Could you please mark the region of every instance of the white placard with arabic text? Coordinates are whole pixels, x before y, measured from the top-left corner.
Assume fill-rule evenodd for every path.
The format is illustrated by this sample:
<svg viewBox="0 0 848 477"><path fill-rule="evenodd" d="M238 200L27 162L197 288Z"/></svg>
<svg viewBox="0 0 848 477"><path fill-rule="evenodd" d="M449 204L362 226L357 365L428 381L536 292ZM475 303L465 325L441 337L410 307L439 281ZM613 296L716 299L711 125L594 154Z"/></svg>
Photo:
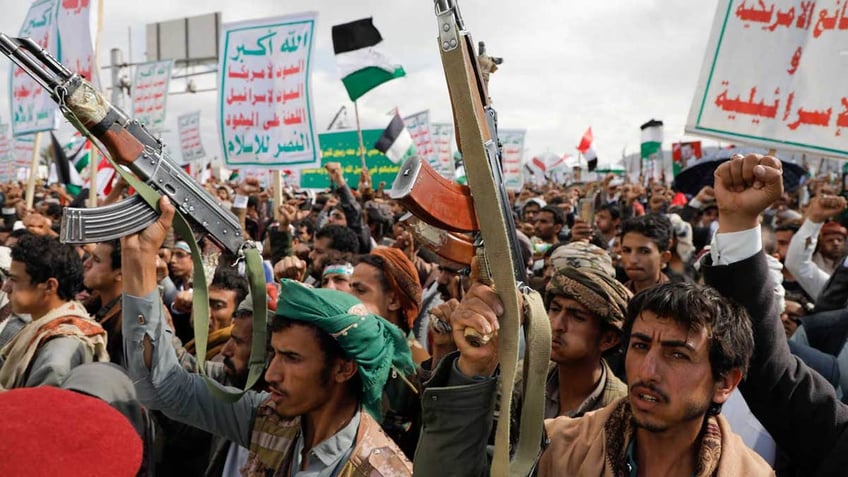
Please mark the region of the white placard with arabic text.
<svg viewBox="0 0 848 477"><path fill-rule="evenodd" d="M438 166L437 170L445 177L453 179L454 171L453 146L454 128L452 123L432 123L431 128L431 133L434 146L434 153L437 159Z"/></svg>
<svg viewBox="0 0 848 477"><path fill-rule="evenodd" d="M222 25L222 36L219 69L219 119L223 152L226 165L234 167L257 165L266 167L282 166L319 167L320 149L315 129L310 80L311 57L314 49L317 13L311 12L295 15Z"/></svg>
<svg viewBox="0 0 848 477"><path fill-rule="evenodd" d="M403 118L405 125L409 132L415 146L418 155L428 161L431 166L438 171L439 169L436 156L435 156L432 138L429 114L429 109Z"/></svg>
<svg viewBox="0 0 848 477"><path fill-rule="evenodd" d="M99 90L100 86L99 76L94 55L95 32L97 31L99 22L99 0L60 0L57 20L61 50L61 62L72 71L79 74L89 81Z"/></svg>
<svg viewBox="0 0 848 477"><path fill-rule="evenodd" d="M202 144L199 127L200 111L196 111L182 115L178 117L178 132L183 162L183 164L205 157L205 152Z"/></svg>
<svg viewBox="0 0 848 477"><path fill-rule="evenodd" d="M161 61L147 62L136 66L135 78L133 84L132 93L133 117L152 131L161 131L164 127L169 83L174 60Z"/></svg>
<svg viewBox="0 0 848 477"><path fill-rule="evenodd" d="M11 122L13 134L18 135L54 129L58 128L58 109L56 104L50 97L48 92L19 67L12 67L10 74L11 110ZM57 58L56 26L57 4L55 0L40 0L33 3L30 8L19 32L19 37L29 37Z"/></svg>
<svg viewBox="0 0 848 477"><path fill-rule="evenodd" d="M523 163L522 159L526 130L498 130L498 136L502 145L502 163L504 184L506 189L515 190L522 189L523 181L522 167Z"/></svg>
<svg viewBox="0 0 848 477"><path fill-rule="evenodd" d="M694 99L687 122L686 133L709 136L777 149L789 149L826 156L848 157L848 35L848 1L840 0L801 1L720 0Z"/></svg>

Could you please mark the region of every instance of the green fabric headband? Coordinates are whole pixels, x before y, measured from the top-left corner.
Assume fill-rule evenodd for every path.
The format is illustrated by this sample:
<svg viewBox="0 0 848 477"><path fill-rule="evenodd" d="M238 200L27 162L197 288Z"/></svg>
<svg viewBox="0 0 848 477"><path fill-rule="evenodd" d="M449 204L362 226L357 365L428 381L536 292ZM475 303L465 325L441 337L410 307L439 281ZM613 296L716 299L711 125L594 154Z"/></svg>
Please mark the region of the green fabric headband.
<svg viewBox="0 0 848 477"><path fill-rule="evenodd" d="M393 367L405 376L413 373L415 369L407 342L400 329L379 316L369 313L363 304L352 295L334 290L310 288L297 281L283 279L276 314L294 320L313 324L333 337L348 357L356 361L362 384L363 406L378 422L382 420L382 398L383 388Z"/></svg>

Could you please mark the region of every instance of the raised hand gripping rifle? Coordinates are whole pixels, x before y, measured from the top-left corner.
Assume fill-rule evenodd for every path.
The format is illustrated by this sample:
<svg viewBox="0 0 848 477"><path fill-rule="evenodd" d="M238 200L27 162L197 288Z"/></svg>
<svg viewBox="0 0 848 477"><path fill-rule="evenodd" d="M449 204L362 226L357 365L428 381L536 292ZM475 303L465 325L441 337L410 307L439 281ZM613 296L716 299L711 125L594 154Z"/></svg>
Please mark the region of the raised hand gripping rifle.
<svg viewBox="0 0 848 477"><path fill-rule="evenodd" d="M478 229L476 244L482 280L490 280L504 305L498 336L500 371L500 408L491 472L493 476L525 476L530 474L540 453L543 431L544 383L550 352L550 326L540 295L526 285L526 266L521 254L511 209L503 182L497 131L497 116L490 104L483 70L474 51L474 44L464 24L455 0L434 0L439 36L438 41L456 125L457 143L462 154L469 188L473 201L461 198L466 191L452 186L443 187L444 202L458 209L462 204L473 205L475 219L463 218L469 225L450 227L458 221L445 216L435 224L461 233L470 226ZM527 349L524 364L524 393L519 440L510 463L509 412L511 408L512 391L518 360L518 348L522 314L525 318ZM415 189L423 186L427 168L419 164L407 163L402 166L391 196L425 197L428 205L418 218L426 221L443 214L431 206L438 202L439 193L416 194ZM476 332L478 343L485 343L491 338ZM519 294L523 296L524 310L519 303Z"/></svg>
<svg viewBox="0 0 848 477"><path fill-rule="evenodd" d="M111 104L87 81L61 64L39 45L29 38L11 38L0 32L0 51L48 91L68 121L84 135L96 138L108 151L108 157L116 164L128 168L136 177L131 176L119 167L114 167L139 193L118 203L103 207L85 209L65 208L61 224L60 241L71 244L92 243L116 239L145 229L158 218L156 203L160 195L166 195L176 207L175 229L187 239L193 239L195 234L205 236L223 249L247 263L254 301L255 319L261 319L261 325L254 326L253 349L251 353L249 386L260 376L264 364L265 336L265 291L264 274L252 271L261 268L261 259L252 244L244 240L238 220L233 213L227 210L168 156L162 143L142 125ZM195 263L194 284L201 292L194 295L193 312L199 369L203 372L207 341L208 302L205 298L206 287L200 255L193 240L188 241L194 245L193 256Z"/></svg>

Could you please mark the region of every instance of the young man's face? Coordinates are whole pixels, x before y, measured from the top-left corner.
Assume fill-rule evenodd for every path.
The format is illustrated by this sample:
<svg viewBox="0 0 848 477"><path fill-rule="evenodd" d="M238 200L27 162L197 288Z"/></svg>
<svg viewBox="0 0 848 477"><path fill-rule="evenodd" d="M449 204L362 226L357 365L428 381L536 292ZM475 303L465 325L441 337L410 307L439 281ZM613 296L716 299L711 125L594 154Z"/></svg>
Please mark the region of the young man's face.
<svg viewBox="0 0 848 477"><path fill-rule="evenodd" d="M658 281L664 263L669 259L663 255L669 255L660 252L655 242L648 237L636 232L628 232L622 238L621 248L622 264L625 268L626 273L629 279L638 282Z"/></svg>
<svg viewBox="0 0 848 477"><path fill-rule="evenodd" d="M352 276L345 273L326 273L322 275L321 284L321 288L326 288L344 292L347 293L352 293L351 288L351 280Z"/></svg>
<svg viewBox="0 0 848 477"><path fill-rule="evenodd" d="M845 253L845 238L843 235L836 233L828 234L822 236L819 243L819 248L822 255L827 258L833 260L837 260L843 257Z"/></svg>
<svg viewBox="0 0 848 477"><path fill-rule="evenodd" d="M339 363L328 363L314 330L306 326L296 324L271 334L271 360L265 374L265 379L271 392L271 400L275 403L278 414L285 418L300 416L320 408L328 401L333 383L336 379L335 369Z"/></svg>
<svg viewBox="0 0 848 477"><path fill-rule="evenodd" d="M383 272L370 264L364 263L360 263L355 266L353 275L351 281L351 294L360 300L369 312L382 317L392 322L395 321L394 315L398 308L394 304L395 300L393 292L384 290L380 279Z"/></svg>
<svg viewBox="0 0 848 477"><path fill-rule="evenodd" d="M253 325L252 324L252 314L248 313L246 317L233 318L233 327L231 331L230 338L224 345L221 351L225 371L230 377L239 387L243 387L247 380L249 370L248 366L251 350Z"/></svg>
<svg viewBox="0 0 848 477"><path fill-rule="evenodd" d="M625 358L625 366L629 390L629 398L634 420L637 426L651 432L661 432L687 425L700 427L703 418L712 402L724 403L735 387L730 378L716 381L713 376L709 355L710 343L706 329L691 330L687 325L660 317L649 311L643 311L634 321Z"/></svg>
<svg viewBox="0 0 848 477"><path fill-rule="evenodd" d="M551 324L552 338L551 360L559 364L587 362L600 360L602 351L601 346L601 337L602 333L599 318L574 299L555 295L548 309L548 315Z"/></svg>
<svg viewBox="0 0 848 477"><path fill-rule="evenodd" d="M331 237L322 237L316 239L313 244L313 249L309 253L308 257L311 264L311 274L316 280L320 280L324 266L323 261L327 251L331 249L332 241Z"/></svg>
<svg viewBox="0 0 848 477"><path fill-rule="evenodd" d="M533 223L537 214L540 212L540 207L537 203L533 202L527 205L526 205L523 211L523 217L524 221L529 223Z"/></svg>
<svg viewBox="0 0 848 477"><path fill-rule="evenodd" d="M4 288L8 294L12 310L15 313L22 314L33 313L41 308L45 299L45 291L46 283L32 283L31 277L26 271L25 263L13 260L10 265L9 276L4 284Z"/></svg>
<svg viewBox="0 0 848 477"><path fill-rule="evenodd" d="M777 252L779 256L779 259L782 263L785 259L788 247L794 234L794 232L790 230L775 231L775 237L777 248Z"/></svg>
<svg viewBox="0 0 848 477"><path fill-rule="evenodd" d="M113 248L110 244L102 243L98 243L89 257L83 263L84 274L83 277L83 285L90 290L103 290L115 286L121 275L121 269L112 269L111 255Z"/></svg>
<svg viewBox="0 0 848 477"><path fill-rule="evenodd" d="M613 220L611 213L607 210L598 210L595 215L595 225L600 232L604 234L608 234L613 233L616 229L618 220Z"/></svg>
<svg viewBox="0 0 848 477"><path fill-rule="evenodd" d="M558 233L561 229L562 225L555 224L554 218L554 214L548 211L540 211L536 216L534 225L535 231L535 235L539 238L545 241L551 241Z"/></svg>
<svg viewBox="0 0 848 477"><path fill-rule="evenodd" d="M190 279L193 269L193 262L190 254L181 249L173 249L169 263L171 272L173 278L184 280Z"/></svg>
<svg viewBox="0 0 848 477"><path fill-rule="evenodd" d="M208 288L209 311L210 315L209 324L209 332L228 327L233 321L232 317L237 307L237 291L216 286Z"/></svg>

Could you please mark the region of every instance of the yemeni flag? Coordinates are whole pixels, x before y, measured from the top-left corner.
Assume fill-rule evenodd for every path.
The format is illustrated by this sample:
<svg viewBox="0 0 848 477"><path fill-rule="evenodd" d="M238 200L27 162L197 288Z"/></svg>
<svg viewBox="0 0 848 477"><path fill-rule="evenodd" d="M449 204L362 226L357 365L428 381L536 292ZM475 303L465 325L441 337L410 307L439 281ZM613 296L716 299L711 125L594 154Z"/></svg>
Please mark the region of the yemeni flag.
<svg viewBox="0 0 848 477"><path fill-rule="evenodd" d="M51 131L52 157L51 169L48 178L48 183L62 183L69 194L75 196L81 192L84 183L77 170L71 163L62 146Z"/></svg>
<svg viewBox="0 0 848 477"><path fill-rule="evenodd" d="M594 138L591 127L589 127L582 137L577 149L587 161L588 169L590 172L596 169L598 160L597 155L593 147Z"/></svg>
<svg viewBox="0 0 848 477"><path fill-rule="evenodd" d="M643 165L643 170L650 171L650 175L646 175L646 179L650 176L658 179L658 173L662 168L662 157L663 125L662 121L653 119L640 126L641 132L641 158Z"/></svg>
<svg viewBox="0 0 848 477"><path fill-rule="evenodd" d="M376 47L382 40L380 33L374 26L371 17L352 22L333 26L332 31L332 37L337 63L343 83L351 100L355 101L369 91L383 83L406 75L402 67L389 61Z"/></svg>
<svg viewBox="0 0 848 477"><path fill-rule="evenodd" d="M416 149L412 138L404 122L396 111L390 123L376 143L374 144L374 148L386 155L388 159L395 163L399 163L411 156L416 154Z"/></svg>

